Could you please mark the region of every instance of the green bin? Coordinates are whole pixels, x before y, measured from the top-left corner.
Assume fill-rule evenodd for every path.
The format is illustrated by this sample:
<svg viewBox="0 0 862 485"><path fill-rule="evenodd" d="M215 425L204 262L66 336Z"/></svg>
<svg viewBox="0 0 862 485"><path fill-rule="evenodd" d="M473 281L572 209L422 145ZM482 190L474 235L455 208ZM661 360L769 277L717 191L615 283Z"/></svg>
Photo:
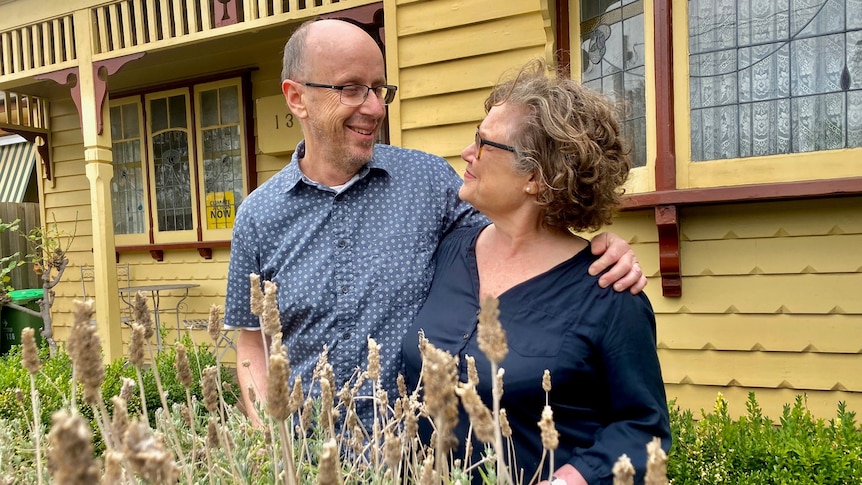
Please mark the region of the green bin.
<svg viewBox="0 0 862 485"><path fill-rule="evenodd" d="M31 315L4 304L0 313L0 333L2 337L0 341L0 355L5 354L15 345L21 345L21 337L23 329L29 327L34 329L37 346L42 344L41 331L44 323L41 317ZM27 289L12 291L8 293L12 303L39 312L40 308L38 302L44 295L44 289Z"/></svg>

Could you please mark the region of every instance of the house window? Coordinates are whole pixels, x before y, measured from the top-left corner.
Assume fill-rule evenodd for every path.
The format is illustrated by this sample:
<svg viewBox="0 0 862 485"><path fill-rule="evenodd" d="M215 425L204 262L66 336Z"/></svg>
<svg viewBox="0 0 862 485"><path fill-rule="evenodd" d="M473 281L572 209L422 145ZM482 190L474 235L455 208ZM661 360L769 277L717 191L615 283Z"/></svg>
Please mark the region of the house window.
<svg viewBox="0 0 862 485"><path fill-rule="evenodd" d="M116 235L143 233L146 227L146 216L144 195L143 152L140 111L138 102L115 104L110 108L110 119L114 172L111 189L114 229Z"/></svg>
<svg viewBox="0 0 862 485"><path fill-rule="evenodd" d="M584 85L604 94L620 105L624 130L631 143L633 168L646 166L646 126L644 17L642 0L580 2L581 79Z"/></svg>
<svg viewBox="0 0 862 485"><path fill-rule="evenodd" d="M128 97L111 102L111 119L115 172L112 190L115 226L119 244L189 242L203 240L229 239L236 209L248 191L244 171L247 150L245 138L245 113L242 97L242 81L237 78Z"/></svg>
<svg viewBox="0 0 862 485"><path fill-rule="evenodd" d="M858 0L691 0L688 5L691 130L691 160L698 161L862 147L862 3Z"/></svg>

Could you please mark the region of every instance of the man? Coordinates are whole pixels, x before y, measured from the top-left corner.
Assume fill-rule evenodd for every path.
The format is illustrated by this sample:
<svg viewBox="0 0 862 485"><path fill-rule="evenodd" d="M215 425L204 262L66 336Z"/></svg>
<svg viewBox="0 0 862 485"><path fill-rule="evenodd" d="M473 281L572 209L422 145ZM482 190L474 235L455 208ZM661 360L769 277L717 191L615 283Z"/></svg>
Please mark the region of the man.
<svg viewBox="0 0 862 485"><path fill-rule="evenodd" d="M252 385L259 397L266 394L264 343L258 331L258 319L249 308L249 273L277 283L280 318L293 375L301 375L307 387L319 354L326 345L336 380L336 391L359 368L365 367L369 335L381 345L381 383L393 396L400 367L400 341L425 299L433 272L432 257L439 241L453 228L484 223L486 219L456 196L462 180L443 159L426 153L373 143L385 116L385 104L391 102L397 88L386 84L383 56L375 42L360 27L338 20L324 20L303 24L285 44L281 87L290 110L301 122L304 138L297 148L290 164L245 198L237 213L231 251L225 317L227 326L242 328L236 346L239 365L238 378L245 406L254 422L258 422L247 389ZM621 259L600 282L638 293L647 283L627 243L604 234L593 239L593 251L606 254L595 264L593 275ZM357 402L360 418L370 427L370 401ZM370 396L368 385L360 393Z"/></svg>

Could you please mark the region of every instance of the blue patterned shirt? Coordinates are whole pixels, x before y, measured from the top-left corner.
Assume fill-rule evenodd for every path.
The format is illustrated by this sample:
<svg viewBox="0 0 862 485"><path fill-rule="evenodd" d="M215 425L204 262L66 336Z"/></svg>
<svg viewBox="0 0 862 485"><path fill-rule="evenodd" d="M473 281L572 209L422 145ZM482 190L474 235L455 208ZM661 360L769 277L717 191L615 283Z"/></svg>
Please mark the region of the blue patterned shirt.
<svg viewBox="0 0 862 485"><path fill-rule="evenodd" d="M362 168L353 182L339 192L303 176L296 157L305 150L301 142L290 164L250 194L238 208L232 240L224 321L230 327L259 328L258 318L249 311L249 273L255 273L278 284L278 300L284 343L287 347L293 375L301 374L306 390L319 355L326 345L336 378L335 391L358 369L367 367L367 336L374 338L381 347L381 383L393 398L396 394L396 378L401 369L401 340L427 296L433 274L432 259L440 239L457 227L487 224L487 220L457 196L462 180L444 159L418 151L377 144L371 161ZM370 407L364 406L358 413L370 430ZM365 385L359 395L371 396L370 386ZM369 403L363 399L357 406Z"/></svg>

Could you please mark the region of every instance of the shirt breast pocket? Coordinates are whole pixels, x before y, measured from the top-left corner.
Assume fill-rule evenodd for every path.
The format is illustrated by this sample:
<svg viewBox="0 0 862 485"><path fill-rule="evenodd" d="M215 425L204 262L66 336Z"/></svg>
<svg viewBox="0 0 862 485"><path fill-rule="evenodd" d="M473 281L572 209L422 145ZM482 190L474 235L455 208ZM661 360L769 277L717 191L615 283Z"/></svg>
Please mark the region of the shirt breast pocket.
<svg viewBox="0 0 862 485"><path fill-rule="evenodd" d="M509 320L501 314L500 318L503 323L510 349L523 357L555 357L559 354L566 336L571 326L570 317L552 314L535 308L521 307Z"/></svg>
<svg viewBox="0 0 862 485"><path fill-rule="evenodd" d="M389 235L375 239L372 252L373 267L373 296L377 301L399 308L408 307L424 301L431 283L433 273L432 260L436 246L436 242L429 233L415 232Z"/></svg>

